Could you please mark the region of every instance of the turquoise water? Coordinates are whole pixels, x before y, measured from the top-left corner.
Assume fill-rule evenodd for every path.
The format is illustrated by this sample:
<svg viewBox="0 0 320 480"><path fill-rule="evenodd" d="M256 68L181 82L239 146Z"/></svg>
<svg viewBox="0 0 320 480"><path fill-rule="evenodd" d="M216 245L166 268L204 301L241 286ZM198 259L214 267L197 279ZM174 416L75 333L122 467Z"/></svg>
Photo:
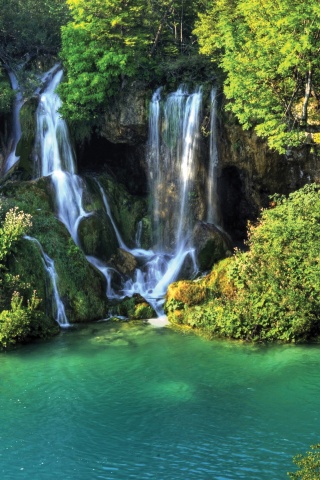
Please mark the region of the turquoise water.
<svg viewBox="0 0 320 480"><path fill-rule="evenodd" d="M293 470L292 456L320 440L320 347L295 346L253 347L228 342L208 341L195 336L178 333L167 328L157 329L148 325L137 326L97 323L77 330L73 329L52 340L0 355L0 479L9 479L119 479L191 480L196 479L285 479L287 470Z"/></svg>

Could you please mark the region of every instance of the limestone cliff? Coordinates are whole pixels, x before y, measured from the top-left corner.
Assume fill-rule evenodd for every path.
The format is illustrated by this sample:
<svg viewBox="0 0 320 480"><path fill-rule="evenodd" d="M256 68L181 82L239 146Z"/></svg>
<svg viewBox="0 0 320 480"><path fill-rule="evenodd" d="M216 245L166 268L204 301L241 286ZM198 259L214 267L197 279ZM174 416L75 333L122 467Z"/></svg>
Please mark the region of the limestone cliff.
<svg viewBox="0 0 320 480"><path fill-rule="evenodd" d="M261 209L269 205L269 195L276 193L287 194L301 187L307 183L320 181L320 149L314 144L307 144L302 148L288 150L284 156L270 150L265 141L258 137L253 130L244 131L231 115L222 114L218 129L218 146L219 156L218 179L218 193L224 229L236 240L245 237L247 221L255 219ZM106 107L103 124L100 131L102 139L101 149L105 149L105 160L117 176L122 168L126 171L127 182L134 177L137 185L142 178L145 185L146 179L145 145L148 133L148 105L152 94L143 85L136 82L124 87L111 105ZM208 163L208 139L204 135L202 142L200 160L204 165ZM110 162L108 159L108 151L112 153ZM148 190L140 185L139 190ZM204 112L209 110L205 107Z"/></svg>

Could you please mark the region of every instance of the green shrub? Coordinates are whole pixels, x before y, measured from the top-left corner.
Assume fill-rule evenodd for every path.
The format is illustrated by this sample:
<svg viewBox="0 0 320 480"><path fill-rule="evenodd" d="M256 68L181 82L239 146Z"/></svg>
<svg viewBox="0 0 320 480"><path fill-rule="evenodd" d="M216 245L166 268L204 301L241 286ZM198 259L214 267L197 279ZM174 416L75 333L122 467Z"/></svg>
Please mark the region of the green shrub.
<svg viewBox="0 0 320 480"><path fill-rule="evenodd" d="M310 446L313 451L308 451L304 456L300 454L294 457L293 461L299 468L299 470L295 472L288 472L289 477L293 480L318 480L320 477L320 444Z"/></svg>
<svg viewBox="0 0 320 480"><path fill-rule="evenodd" d="M19 292L15 291L12 296L10 310L3 310L0 314L0 346L5 348L16 343L22 343L32 338L44 337L58 331L58 327L55 328L40 309L41 301L37 296L36 292L34 291L31 298L24 305L24 299Z"/></svg>
<svg viewBox="0 0 320 480"><path fill-rule="evenodd" d="M308 185L300 190L290 194L288 198L277 196L272 197L272 208L262 211L260 218L256 225L249 225L248 252L239 251L230 259L225 260L217 265L209 276L197 283L199 292L204 284L210 290L205 301L194 306L185 299L181 302L181 295L173 296L167 306L169 320L175 323L184 323L204 330L213 335L256 341L271 341L278 340L286 342L308 341L317 337L320 331L320 241L320 187L316 185ZM172 308L173 300L181 303Z"/></svg>

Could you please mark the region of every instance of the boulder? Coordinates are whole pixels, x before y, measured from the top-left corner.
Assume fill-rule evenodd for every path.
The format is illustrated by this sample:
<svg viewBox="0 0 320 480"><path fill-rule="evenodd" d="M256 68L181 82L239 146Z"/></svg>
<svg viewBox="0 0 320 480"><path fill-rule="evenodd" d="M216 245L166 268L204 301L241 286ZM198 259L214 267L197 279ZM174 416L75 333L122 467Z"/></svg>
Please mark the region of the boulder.
<svg viewBox="0 0 320 480"><path fill-rule="evenodd" d="M195 226L192 234L193 240L192 242L195 247L196 258L199 268L203 271L211 269L214 263L226 257L231 255L232 249L232 244L230 238L224 231L213 224L202 222L198 222Z"/></svg>
<svg viewBox="0 0 320 480"><path fill-rule="evenodd" d="M138 266L136 258L129 252L119 247L117 253L110 258L109 265L114 268L124 276L131 276L134 272Z"/></svg>

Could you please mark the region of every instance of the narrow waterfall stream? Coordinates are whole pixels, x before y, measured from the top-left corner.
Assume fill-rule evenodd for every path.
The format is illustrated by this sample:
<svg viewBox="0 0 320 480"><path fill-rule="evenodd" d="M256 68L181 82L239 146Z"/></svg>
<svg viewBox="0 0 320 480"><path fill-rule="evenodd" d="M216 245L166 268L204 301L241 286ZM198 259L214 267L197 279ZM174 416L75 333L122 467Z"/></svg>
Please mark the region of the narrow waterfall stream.
<svg viewBox="0 0 320 480"><path fill-rule="evenodd" d="M20 120L19 116L20 114L20 110L24 102L23 97L17 78L13 72L9 69L8 73L10 80L12 88L16 93L12 117L12 131L10 144L10 152L7 157L5 163L4 174L20 159L16 154L16 148L20 139L22 134Z"/></svg>
<svg viewBox="0 0 320 480"><path fill-rule="evenodd" d="M196 169L199 144L202 97L201 88L190 94L184 86L164 99L161 99L161 88L156 91L150 104L149 127L148 158L150 190L153 194L153 205L152 216L154 236L152 250L145 250L140 247L141 223L137 234L136 247L131 249L126 245L112 215L106 190L97 182L106 214L111 222L118 242L119 248L128 252L136 258L139 265L131 278L122 279L122 285L115 288L113 284L113 275L118 275L115 269L100 259L90 255L85 258L104 275L107 284L106 294L109 299L120 299L137 293L141 295L152 305L158 316L163 315L164 298L168 285L177 279L182 269L187 267L189 274L198 272L192 242L192 232L195 221L190 205L194 189L197 173ZM60 70L53 77L41 96L37 112L37 123L35 167L37 177L50 175L54 189L57 215L68 230L75 243L81 247L78 235L78 228L82 219L92 214L85 211L82 204L84 181L76 172L74 156L70 143L67 125L58 112L62 102L55 91L64 73Z"/></svg>
<svg viewBox="0 0 320 480"><path fill-rule="evenodd" d="M57 284L58 278L55 268L54 262L44 251L41 244L36 238L25 235L24 238L36 244L40 251L45 269L49 277L52 286L53 292L53 309L55 313L55 319L60 327L66 327L70 326L65 311L64 305L60 297Z"/></svg>
<svg viewBox="0 0 320 480"><path fill-rule="evenodd" d="M88 215L84 210L82 206L83 180L76 173L74 157L70 141L66 123L61 117L58 112L61 105L61 101L59 97L55 92L56 87L60 83L63 73L61 69L54 76L41 96L39 105L37 111L36 157L37 177L51 175L52 183L55 190L56 207L59 218L66 227L76 244L79 245L78 232L78 227L81 219Z"/></svg>

